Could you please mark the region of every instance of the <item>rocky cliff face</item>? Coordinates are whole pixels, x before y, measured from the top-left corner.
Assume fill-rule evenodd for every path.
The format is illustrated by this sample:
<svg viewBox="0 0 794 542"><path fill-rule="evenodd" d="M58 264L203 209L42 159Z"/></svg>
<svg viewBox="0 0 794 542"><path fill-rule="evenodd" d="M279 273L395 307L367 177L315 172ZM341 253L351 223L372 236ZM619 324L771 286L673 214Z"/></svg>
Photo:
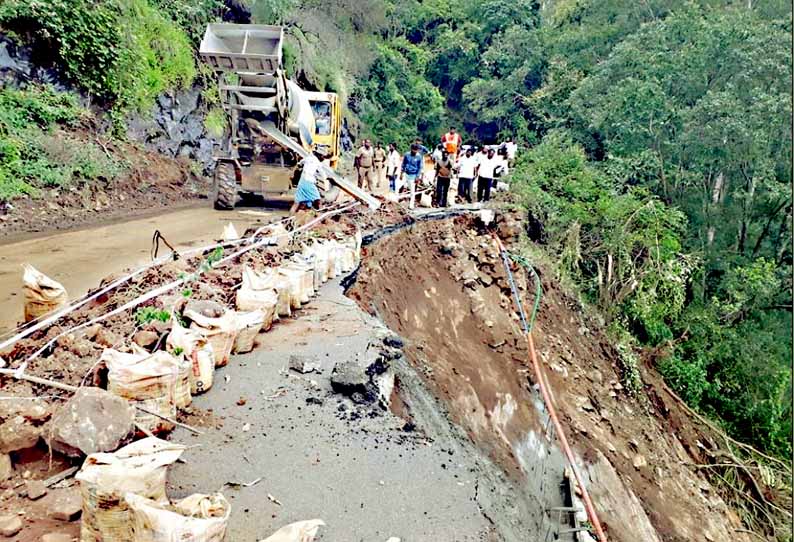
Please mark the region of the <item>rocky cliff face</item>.
<svg viewBox="0 0 794 542"><path fill-rule="evenodd" d="M212 155L213 141L204 127L204 118L207 108L201 96L201 89L195 85L193 88L170 95L164 94L159 97L156 104L148 114L134 115L127 123L129 137L144 144L147 148L170 157L185 157L197 162L205 175L211 175L213 164Z"/></svg>
<svg viewBox="0 0 794 542"><path fill-rule="evenodd" d="M146 149L158 152L168 157L184 157L198 162L204 175L211 175L213 141L204 127L204 119L207 107L202 99L200 86L170 95L165 93L159 97L155 106L150 111L133 115L127 120L127 135L131 140L142 143ZM36 65L32 48L19 45L7 36L0 33L0 87L23 88L31 83L49 84L62 91L73 91L79 96L83 106L91 106L91 98L76 92L61 76L55 68Z"/></svg>

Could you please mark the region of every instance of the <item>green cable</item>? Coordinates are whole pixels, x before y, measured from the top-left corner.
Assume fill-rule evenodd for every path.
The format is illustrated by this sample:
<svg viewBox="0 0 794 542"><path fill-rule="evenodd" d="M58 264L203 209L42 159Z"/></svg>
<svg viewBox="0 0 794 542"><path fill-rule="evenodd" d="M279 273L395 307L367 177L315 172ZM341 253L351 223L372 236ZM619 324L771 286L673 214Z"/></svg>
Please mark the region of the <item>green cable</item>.
<svg viewBox="0 0 794 542"><path fill-rule="evenodd" d="M507 251L508 256L517 263L523 266L530 271L535 280L536 288L535 300L528 326L528 332L532 330L538 313L542 294L542 288L540 279L534 268L527 259L522 256L508 252Z"/></svg>

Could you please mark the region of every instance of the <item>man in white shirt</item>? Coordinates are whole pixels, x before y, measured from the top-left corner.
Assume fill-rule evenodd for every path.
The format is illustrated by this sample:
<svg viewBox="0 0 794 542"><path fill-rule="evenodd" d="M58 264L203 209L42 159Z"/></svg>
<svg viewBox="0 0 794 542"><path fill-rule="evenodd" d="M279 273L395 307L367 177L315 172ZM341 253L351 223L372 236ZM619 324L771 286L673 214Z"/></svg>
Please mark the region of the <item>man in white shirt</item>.
<svg viewBox="0 0 794 542"><path fill-rule="evenodd" d="M496 156L494 149L489 149L485 159L482 159L479 165L478 173L479 177L477 189L477 200L481 202L490 200L490 193L494 178L501 165L501 158Z"/></svg>
<svg viewBox="0 0 794 542"><path fill-rule="evenodd" d="M402 156L396 149L396 145L392 142L388 148L388 152L386 160L386 175L389 181L389 187L392 192L399 192L400 187L396 186L397 180L399 176L402 160Z"/></svg>
<svg viewBox="0 0 794 542"><path fill-rule="evenodd" d="M460 158L458 165L458 195L461 200L465 200L469 203L472 203L471 189L473 181L477 174L477 170L479 165L479 158L475 156L472 148L468 148L464 156Z"/></svg>
<svg viewBox="0 0 794 542"><path fill-rule="evenodd" d="M509 165L511 168L514 164L517 151L517 144L514 142L512 137L509 137L505 143L506 157ZM506 172L502 174L506 176Z"/></svg>

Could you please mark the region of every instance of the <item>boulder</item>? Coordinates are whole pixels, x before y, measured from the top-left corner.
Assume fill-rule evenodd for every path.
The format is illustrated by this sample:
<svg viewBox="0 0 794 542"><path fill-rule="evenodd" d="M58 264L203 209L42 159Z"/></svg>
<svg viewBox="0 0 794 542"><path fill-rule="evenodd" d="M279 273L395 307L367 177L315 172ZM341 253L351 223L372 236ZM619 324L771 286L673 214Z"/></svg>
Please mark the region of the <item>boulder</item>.
<svg viewBox="0 0 794 542"><path fill-rule="evenodd" d="M119 448L134 430L134 408L124 399L104 390L93 387L85 387L79 389L71 399L60 409L52 420L49 435L51 435L50 445L59 452L76 457L97 452L110 452Z"/></svg>
<svg viewBox="0 0 794 542"><path fill-rule="evenodd" d="M33 423L42 423L49 419L51 415L49 405L46 401L39 399L25 399L15 398L6 400L0 401L0 419L7 419L20 416Z"/></svg>
<svg viewBox="0 0 794 542"><path fill-rule="evenodd" d="M156 344L159 338L159 334L153 331L142 330L135 333L132 340L141 347L146 348L150 347Z"/></svg>
<svg viewBox="0 0 794 542"><path fill-rule="evenodd" d="M294 355L290 355L289 362L289 367L290 369L303 374L314 372L320 372L321 364L316 358L306 356Z"/></svg>
<svg viewBox="0 0 794 542"><path fill-rule="evenodd" d="M384 406L388 406L392 390L394 386L394 374L389 365L388 361L375 348L368 348L363 356L337 363L332 371L330 380L332 388L335 392L348 396L356 403L373 403L378 401Z"/></svg>
<svg viewBox="0 0 794 542"><path fill-rule="evenodd" d="M29 480L25 482L27 497L32 500L36 500L42 497L47 494L47 488L43 481L39 480Z"/></svg>
<svg viewBox="0 0 794 542"><path fill-rule="evenodd" d="M34 426L21 416L15 416L0 425L0 453L8 453L30 448L34 447L37 443L41 433L40 429Z"/></svg>
<svg viewBox="0 0 794 542"><path fill-rule="evenodd" d="M17 514L0 516L0 533L5 537L11 537L17 534L22 529L23 525L21 520Z"/></svg>
<svg viewBox="0 0 794 542"><path fill-rule="evenodd" d="M94 342L106 348L110 348L119 347L121 340L118 335L109 330L104 327L99 329L94 338Z"/></svg>
<svg viewBox="0 0 794 542"><path fill-rule="evenodd" d="M218 318L224 314L226 310L224 306L217 302L204 300L192 300L187 303L184 311L192 311L197 312L206 317L211 318Z"/></svg>
<svg viewBox="0 0 794 542"><path fill-rule="evenodd" d="M82 509L82 500L78 491L73 489L69 489L58 495L51 503L48 509L48 514L51 518L62 521L72 521L76 519L80 516Z"/></svg>

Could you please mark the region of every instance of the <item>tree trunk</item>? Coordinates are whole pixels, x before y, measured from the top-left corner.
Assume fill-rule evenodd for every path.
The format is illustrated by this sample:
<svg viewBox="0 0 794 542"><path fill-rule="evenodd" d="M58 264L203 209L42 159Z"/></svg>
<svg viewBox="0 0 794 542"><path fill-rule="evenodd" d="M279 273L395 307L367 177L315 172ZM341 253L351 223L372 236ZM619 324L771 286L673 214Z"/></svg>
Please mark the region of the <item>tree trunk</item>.
<svg viewBox="0 0 794 542"><path fill-rule="evenodd" d="M756 186L753 177L748 175L745 174L747 194L742 207L742 218L737 241L737 252L742 255L745 251L745 247L747 238L747 234L751 217L755 190Z"/></svg>
<svg viewBox="0 0 794 542"><path fill-rule="evenodd" d="M712 210L716 208L724 199L725 187L726 184L724 175L721 171L717 176L712 191L711 198ZM707 246L710 248L713 244L715 238L716 230L713 220L713 213L710 213L711 215L709 222L710 223L707 232Z"/></svg>

